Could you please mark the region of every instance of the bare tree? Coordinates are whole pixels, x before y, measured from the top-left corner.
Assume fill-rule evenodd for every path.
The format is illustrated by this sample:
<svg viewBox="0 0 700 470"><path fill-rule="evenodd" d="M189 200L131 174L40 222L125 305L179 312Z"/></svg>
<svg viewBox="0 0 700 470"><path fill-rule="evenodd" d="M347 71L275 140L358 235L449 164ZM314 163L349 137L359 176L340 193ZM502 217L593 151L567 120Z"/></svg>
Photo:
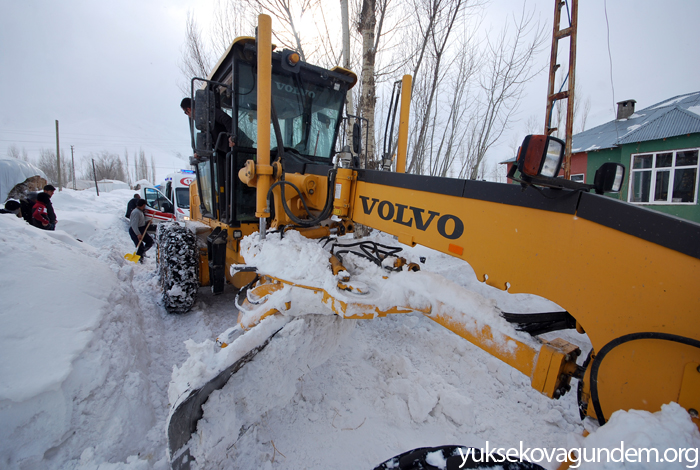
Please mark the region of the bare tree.
<svg viewBox="0 0 700 470"><path fill-rule="evenodd" d="M7 156L11 158L15 158L19 159L20 157L20 152L19 147L18 147L14 144L13 144L8 147L7 152Z"/></svg>
<svg viewBox="0 0 700 470"><path fill-rule="evenodd" d="M479 179L490 181L492 182L505 183L507 179L506 174L507 172L505 166L501 167L499 163L494 163L488 166L486 164L482 165L482 175Z"/></svg>
<svg viewBox="0 0 700 470"><path fill-rule="evenodd" d="M222 56L233 42L235 38L246 34L250 35L254 30L255 26L251 20L251 11L248 3L235 0L217 0L217 4L214 10L214 20L211 29L211 42L214 53L216 57Z"/></svg>
<svg viewBox="0 0 700 470"><path fill-rule="evenodd" d="M29 161L28 153L24 147L20 150L16 144L13 144L8 147L7 152L7 156L11 158L16 158L25 161Z"/></svg>
<svg viewBox="0 0 700 470"><path fill-rule="evenodd" d="M145 156L145 152L140 148L138 159L138 170L136 173L136 181L143 180L148 180L149 174L148 164Z"/></svg>
<svg viewBox="0 0 700 470"><path fill-rule="evenodd" d="M156 170L155 161L153 156L152 154L150 158L151 162L151 180L152 184L156 185Z"/></svg>
<svg viewBox="0 0 700 470"><path fill-rule="evenodd" d="M449 108L449 112L441 134L439 143L436 148L435 132L431 133L430 142L431 152L428 159L429 175L444 177L448 175L454 161L458 156L464 144L465 136L463 129L471 123L473 117L469 116L470 108L467 103L467 97L469 93L469 82L476 69L477 64L475 54L467 52L458 57L457 68L459 72L453 80L450 88L453 90ZM469 51L465 46L462 51ZM437 118L433 122L437 122ZM433 153L432 149L436 149Z"/></svg>
<svg viewBox="0 0 700 470"><path fill-rule="evenodd" d="M99 180L107 179L112 180L125 181L126 177L123 163L118 154L112 153L106 150L99 152L92 152L83 158L83 170L80 178L92 180L94 176ZM93 176L93 169L92 164L93 160L95 172Z"/></svg>
<svg viewBox="0 0 700 470"><path fill-rule="evenodd" d="M461 17L467 2L463 0L429 0L423 4L429 18L420 46L419 58L413 72L420 70L421 64L427 55L431 60L430 68L432 72L416 82L422 87L421 94L422 98L417 102L417 121L416 138L413 146L413 150L408 167L409 172L423 173L425 160L430 159L431 149L427 144L434 139L431 133L431 124L435 122L436 114L438 110L436 104L439 86L445 77L445 69L449 67L451 61L447 57L449 41L456 22ZM431 175L433 170L437 170L438 163L429 164ZM454 95L462 93L459 89ZM460 77L466 81L467 77Z"/></svg>
<svg viewBox="0 0 700 470"><path fill-rule="evenodd" d="M579 121L578 132L582 132L586 130L586 125L588 116L590 112L591 106L591 102L590 97L587 96L583 101L582 109L580 107ZM576 91L574 96L581 96Z"/></svg>
<svg viewBox="0 0 700 470"><path fill-rule="evenodd" d="M138 159L138 156L135 152L134 157L134 182L135 184L138 180L139 181Z"/></svg>
<svg viewBox="0 0 700 470"><path fill-rule="evenodd" d="M54 150L49 150L41 148L40 155L37 165L46 175L49 182L57 182L59 177L58 168L58 164L55 152ZM64 151L61 149L61 181L67 181L70 179L68 175L68 165L63 164L65 161Z"/></svg>
<svg viewBox="0 0 700 470"><path fill-rule="evenodd" d="M341 65L345 68L350 70L350 51L345 49L347 39L349 47L350 36L349 31L349 0L340 0L340 5L341 39L339 43L334 39L338 33L335 29L334 18L328 3L318 2L317 15L319 18L316 23L316 27L319 37L326 40L318 40L318 62L325 67L330 68L334 66Z"/></svg>
<svg viewBox="0 0 700 470"><path fill-rule="evenodd" d="M193 15L188 12L187 17L185 42L182 49L182 56L180 65L180 69L186 80L178 86L185 95L189 96L191 92L190 80L194 77L201 77L206 78L210 72L212 64L211 54L206 46L199 28Z"/></svg>
<svg viewBox="0 0 700 470"><path fill-rule="evenodd" d="M300 55L302 61L307 61L307 51L304 50L304 45L299 27L300 20L306 15L313 15L313 11L319 3L319 0L246 0L249 6L258 11L268 14L282 26L282 30L275 30L273 27L273 36L277 42L284 47L297 51Z"/></svg>
<svg viewBox="0 0 700 470"><path fill-rule="evenodd" d="M524 8L519 18L513 18L513 34L509 34L507 25L495 40L487 39L487 45L484 68L479 83L479 93L475 100L475 118L467 132L469 141L467 151L464 156L459 174L460 178L476 179L479 173L479 169L488 151L500 138L516 115L518 106L525 84L544 68L535 67L533 59L544 43L544 31L533 19L533 13L527 13Z"/></svg>
<svg viewBox="0 0 700 470"><path fill-rule="evenodd" d="M129 186L133 185L132 184L131 176L129 166L129 156L128 151L125 147L125 165L126 181Z"/></svg>
<svg viewBox="0 0 700 470"><path fill-rule="evenodd" d="M377 55L380 48L380 44L386 33L385 29L390 10L391 0L362 0L361 7L356 25L357 31L361 36L362 50L359 99L357 104L360 116L367 120L367 148L363 149L369 166L375 168L378 164L378 159L375 150L375 121L377 77L382 73L377 70Z"/></svg>
<svg viewBox="0 0 700 470"><path fill-rule="evenodd" d="M573 116L575 127L574 133L581 132L585 130L587 118L590 111L591 104L589 96L582 100L583 94L581 88L580 82L575 82L574 89L574 94L575 98L574 103ZM556 130L553 135L560 138L565 138L566 101L562 100L557 100L553 109L554 114L553 118ZM559 91L563 88L563 79L561 76L559 82Z"/></svg>
<svg viewBox="0 0 700 470"><path fill-rule="evenodd" d="M376 21L375 0L362 0L362 8L357 26L362 36L362 69L360 78L361 92L358 105L361 116L368 120L367 135L368 148L364 149L369 161L373 161L374 151L374 119L376 99L376 93L374 69L376 58L375 35Z"/></svg>
<svg viewBox="0 0 700 470"><path fill-rule="evenodd" d="M521 132L513 132L511 135L508 148L510 152L509 158L516 157L521 144L525 136L533 134L541 134L543 130L540 116L532 113L525 121L521 127Z"/></svg>

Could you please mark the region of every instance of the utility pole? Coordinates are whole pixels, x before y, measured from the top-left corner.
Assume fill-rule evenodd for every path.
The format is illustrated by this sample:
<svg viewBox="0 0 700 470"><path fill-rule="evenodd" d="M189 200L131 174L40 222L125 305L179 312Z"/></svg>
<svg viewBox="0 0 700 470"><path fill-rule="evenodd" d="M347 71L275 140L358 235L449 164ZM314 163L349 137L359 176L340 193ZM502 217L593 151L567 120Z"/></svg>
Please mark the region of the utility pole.
<svg viewBox="0 0 700 470"><path fill-rule="evenodd" d="M62 189L61 172L60 153L59 146L59 121L55 119L56 133L56 149L57 163L58 177L58 181L59 191L63 190Z"/></svg>
<svg viewBox="0 0 700 470"><path fill-rule="evenodd" d="M98 181L96 176L95 163L93 158L92 160L93 172L93 176L95 184L97 195L98 196L99 196L99 192Z"/></svg>
<svg viewBox="0 0 700 470"><path fill-rule="evenodd" d="M73 186L73 190L76 190L75 172L74 161L74 147L75 146L71 145L71 149L72 169L72 174Z"/></svg>

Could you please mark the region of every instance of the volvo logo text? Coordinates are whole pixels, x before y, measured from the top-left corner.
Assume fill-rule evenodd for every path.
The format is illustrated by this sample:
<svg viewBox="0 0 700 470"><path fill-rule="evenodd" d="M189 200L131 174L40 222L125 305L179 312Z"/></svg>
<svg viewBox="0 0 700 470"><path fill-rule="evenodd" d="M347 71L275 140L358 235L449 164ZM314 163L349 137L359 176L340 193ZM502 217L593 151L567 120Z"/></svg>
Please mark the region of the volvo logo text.
<svg viewBox="0 0 700 470"><path fill-rule="evenodd" d="M362 201L364 214L370 215L376 210L378 216L383 220L392 221L395 223L411 227L415 226L418 230L425 231L436 219L436 227L439 234L444 237L451 240L460 238L464 231L464 223L457 216L449 214L442 215L438 212L428 210L426 215L426 209L391 202L363 196L359 196Z"/></svg>

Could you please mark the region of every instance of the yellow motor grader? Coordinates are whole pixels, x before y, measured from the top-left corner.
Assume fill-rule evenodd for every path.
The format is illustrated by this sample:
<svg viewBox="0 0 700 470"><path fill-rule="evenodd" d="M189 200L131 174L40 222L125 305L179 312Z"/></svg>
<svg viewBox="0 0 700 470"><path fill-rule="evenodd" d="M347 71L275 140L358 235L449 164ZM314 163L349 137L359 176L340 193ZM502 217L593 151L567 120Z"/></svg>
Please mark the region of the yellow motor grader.
<svg viewBox="0 0 700 470"><path fill-rule="evenodd" d="M296 307L290 301L274 302L276 294L303 291L338 317L358 319L419 311L529 377L532 388L555 400L570 390L571 378L577 379L580 413L603 424L615 410L638 409L656 411L671 400L686 408L697 424L700 407L700 289L700 225L636 206L603 195L620 189L625 174L622 165L606 164L597 171L594 186L557 178L564 153L563 141L547 136L527 136L520 149L514 177L521 184L504 184L405 174L411 78L403 77L395 171L361 169L351 148L338 149L346 94L356 81L354 73L338 67L330 70L303 63L295 51L275 51L271 41L269 18L261 14L257 38L237 38L207 79L192 79L194 110L191 124L196 182L191 185L191 220L186 228L176 224L161 228L160 269L166 307L173 312L187 312L199 285L211 285L213 293L220 293L227 282L238 288L239 339L251 335L270 317L283 318ZM442 305L377 305L365 300L362 290L377 286L355 286L338 253L328 253L327 269L338 279L334 286L295 283L274 272L260 272L244 262L240 240L254 233L262 239L295 231L308 238L338 237L353 232L357 223L393 235L402 245L421 245L467 261L481 281L508 292L536 294L560 305L566 312L507 316L518 329L534 334L531 342L493 332L489 325L478 324ZM203 385L193 387L173 404L168 423L169 452L173 469L190 468L189 442L207 398L275 337L272 331L224 366ZM588 335L593 348L581 366L579 347L561 339L546 341L536 335L570 327ZM375 250L370 257L391 271L419 269L390 250ZM227 131L215 132L221 117L232 122Z"/></svg>

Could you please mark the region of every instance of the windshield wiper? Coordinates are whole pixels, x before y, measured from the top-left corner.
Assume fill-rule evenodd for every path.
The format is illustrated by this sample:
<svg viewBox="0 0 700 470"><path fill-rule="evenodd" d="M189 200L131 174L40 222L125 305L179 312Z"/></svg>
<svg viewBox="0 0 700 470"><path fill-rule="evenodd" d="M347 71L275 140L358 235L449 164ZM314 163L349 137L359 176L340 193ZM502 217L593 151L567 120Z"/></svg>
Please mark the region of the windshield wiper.
<svg viewBox="0 0 700 470"><path fill-rule="evenodd" d="M290 157L295 160L305 163L314 162L309 157L303 154L293 147L284 146L284 157ZM277 147L271 148L271 153L277 152Z"/></svg>

